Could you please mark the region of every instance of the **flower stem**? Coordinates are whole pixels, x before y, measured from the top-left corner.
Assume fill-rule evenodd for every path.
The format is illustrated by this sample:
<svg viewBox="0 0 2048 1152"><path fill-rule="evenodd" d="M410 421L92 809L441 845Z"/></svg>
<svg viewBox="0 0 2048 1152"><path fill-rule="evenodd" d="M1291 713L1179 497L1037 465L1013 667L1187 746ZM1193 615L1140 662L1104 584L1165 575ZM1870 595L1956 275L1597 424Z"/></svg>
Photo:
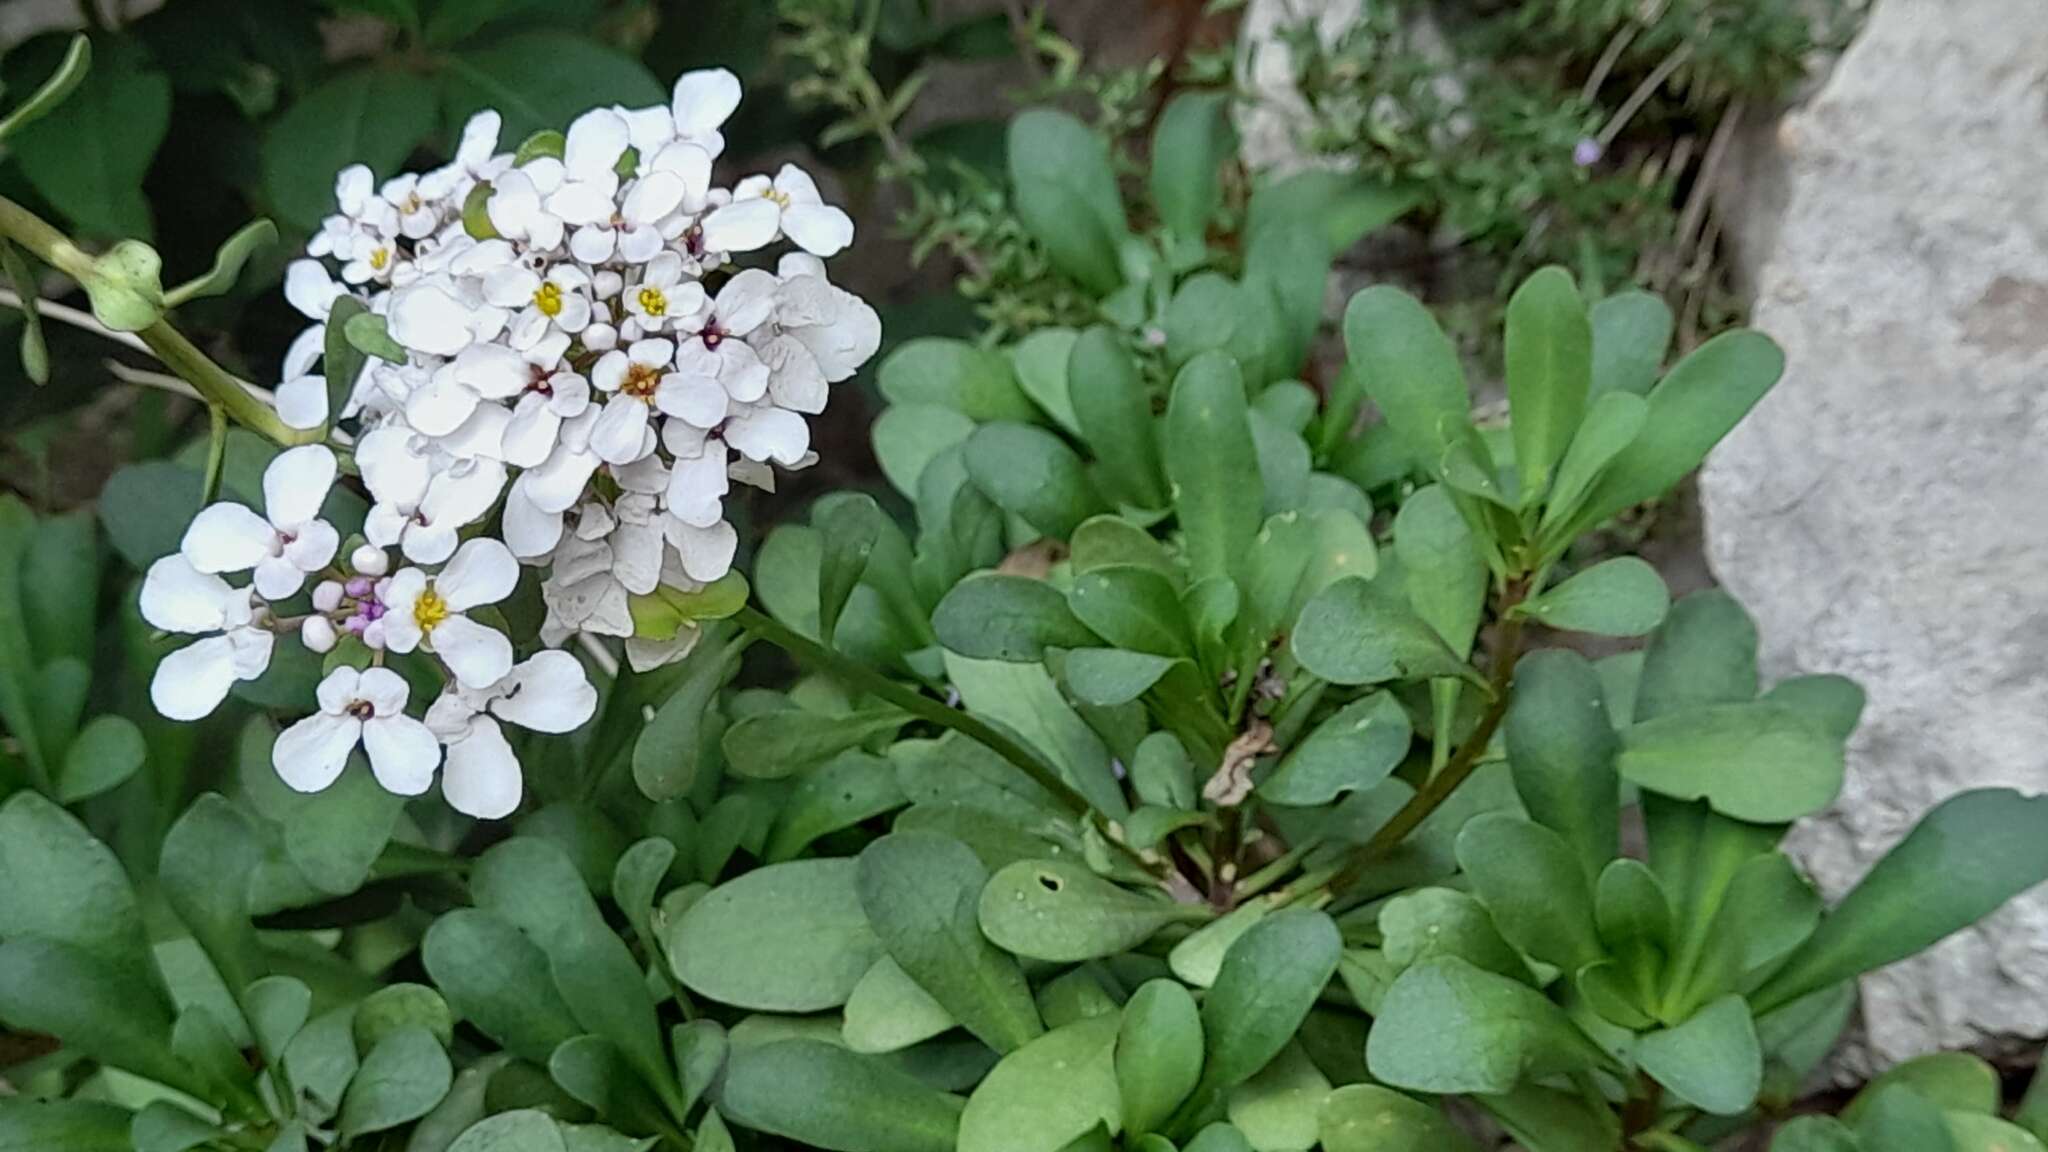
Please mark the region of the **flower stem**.
<svg viewBox="0 0 2048 1152"><path fill-rule="evenodd" d="M323 441L325 429L295 429L285 424L271 407L249 393L238 379L214 362L161 317L136 335L145 347L177 375L191 384L205 402L225 411L228 417L286 447ZM81 282L91 273L93 261L65 235L16 202L0 196L0 235L16 242L54 268Z"/></svg>

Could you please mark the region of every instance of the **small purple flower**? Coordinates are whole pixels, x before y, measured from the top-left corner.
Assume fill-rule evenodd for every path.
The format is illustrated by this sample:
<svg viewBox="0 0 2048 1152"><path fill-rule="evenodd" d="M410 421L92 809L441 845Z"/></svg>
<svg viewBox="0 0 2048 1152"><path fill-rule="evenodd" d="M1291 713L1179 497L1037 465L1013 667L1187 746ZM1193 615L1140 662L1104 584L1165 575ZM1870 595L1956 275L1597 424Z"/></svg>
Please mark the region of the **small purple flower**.
<svg viewBox="0 0 2048 1152"><path fill-rule="evenodd" d="M359 637L371 621L365 615L358 613L347 618L343 623L344 630Z"/></svg>
<svg viewBox="0 0 2048 1152"><path fill-rule="evenodd" d="M350 598L361 599L370 595L375 583L367 577L357 576L347 582L344 590Z"/></svg>
<svg viewBox="0 0 2048 1152"><path fill-rule="evenodd" d="M1589 137L1580 139L1573 149L1573 162L1580 167L1589 167L1599 162L1605 152L1602 146L1597 140Z"/></svg>

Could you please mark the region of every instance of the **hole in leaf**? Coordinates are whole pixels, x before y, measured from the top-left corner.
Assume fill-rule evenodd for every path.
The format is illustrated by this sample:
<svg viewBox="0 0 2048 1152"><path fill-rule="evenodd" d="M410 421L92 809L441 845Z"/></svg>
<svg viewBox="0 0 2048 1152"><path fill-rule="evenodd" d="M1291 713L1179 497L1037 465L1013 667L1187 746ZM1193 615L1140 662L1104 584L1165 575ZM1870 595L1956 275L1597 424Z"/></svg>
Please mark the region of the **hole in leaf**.
<svg viewBox="0 0 2048 1152"><path fill-rule="evenodd" d="M1057 893L1061 891L1063 886L1063 881L1058 875L1049 873L1038 873L1037 878L1038 882L1047 892Z"/></svg>

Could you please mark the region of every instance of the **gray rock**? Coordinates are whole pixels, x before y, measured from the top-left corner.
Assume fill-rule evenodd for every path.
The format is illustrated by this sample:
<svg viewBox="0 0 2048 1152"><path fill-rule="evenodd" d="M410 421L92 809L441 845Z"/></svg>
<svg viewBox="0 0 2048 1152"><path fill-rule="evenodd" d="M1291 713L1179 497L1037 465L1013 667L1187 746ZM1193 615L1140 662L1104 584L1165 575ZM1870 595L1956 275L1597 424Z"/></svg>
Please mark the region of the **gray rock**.
<svg viewBox="0 0 2048 1152"><path fill-rule="evenodd" d="M1700 479L1710 560L1717 575L1756 615L1772 673L1841 672L1862 681L1871 699L1839 804L1795 833L1794 847L1831 897L1844 891L1937 800L1969 786L2048 787L2048 195L2048 9L2035 0L1878 0L1866 28L1813 102L1752 142L1735 198L1723 201L1755 298L1752 322L1783 344L1789 362L1784 382L1714 455ZM2048 1034L2048 892L2036 892L1926 954L1864 980L1864 1037L1838 1069L1853 1074L1934 1048L1964 1046L2009 1054Z"/></svg>

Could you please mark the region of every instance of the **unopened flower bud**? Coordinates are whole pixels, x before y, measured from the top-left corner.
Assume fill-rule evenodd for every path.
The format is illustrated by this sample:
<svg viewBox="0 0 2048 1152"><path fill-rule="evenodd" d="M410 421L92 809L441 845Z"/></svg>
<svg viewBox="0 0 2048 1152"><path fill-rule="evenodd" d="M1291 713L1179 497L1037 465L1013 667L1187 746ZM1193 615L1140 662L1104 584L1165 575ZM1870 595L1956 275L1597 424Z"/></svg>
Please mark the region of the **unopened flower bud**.
<svg viewBox="0 0 2048 1152"><path fill-rule="evenodd" d="M389 570L389 555L381 548L366 543L353 550L350 559L352 569L365 576L374 577L383 576Z"/></svg>
<svg viewBox="0 0 2048 1152"><path fill-rule="evenodd" d="M367 623L360 634L365 645L373 650L382 650L386 643L386 625L380 620L375 620Z"/></svg>
<svg viewBox="0 0 2048 1152"><path fill-rule="evenodd" d="M301 640L310 651L323 654L332 650L338 641L338 637L335 627L327 617L318 615L310 615L302 621L300 629Z"/></svg>
<svg viewBox="0 0 2048 1152"><path fill-rule="evenodd" d="M618 342L618 332L612 325L604 323L593 323L583 330L580 338L585 347L592 351L607 351L616 347Z"/></svg>
<svg viewBox="0 0 2048 1152"><path fill-rule="evenodd" d="M344 587L339 581L325 580L315 586L311 596L312 605L315 610L322 613L334 612L339 606L344 596Z"/></svg>

